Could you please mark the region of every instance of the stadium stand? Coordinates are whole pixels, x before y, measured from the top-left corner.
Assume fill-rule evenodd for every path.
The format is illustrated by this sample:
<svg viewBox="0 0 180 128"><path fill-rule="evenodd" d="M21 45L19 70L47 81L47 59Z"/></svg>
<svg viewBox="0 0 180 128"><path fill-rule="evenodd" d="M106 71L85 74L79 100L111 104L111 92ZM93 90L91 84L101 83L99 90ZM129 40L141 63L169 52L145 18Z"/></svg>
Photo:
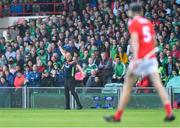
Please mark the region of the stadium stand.
<svg viewBox="0 0 180 128"><path fill-rule="evenodd" d="M14 25L13 28L18 34L15 38L11 38L11 34L7 33L6 37L0 37L0 75L1 79L0 84L0 88L5 86L12 87L26 86L29 87L41 87L45 86L54 87L58 87L63 86L63 77L62 68L64 60L57 45L62 45L65 50L70 52L74 55L73 59L79 63L88 74L83 83L84 86L93 87L103 87L107 84L112 82L112 78L117 78L122 81L123 75L117 76L117 72L124 72L125 68L117 70L123 66L117 66L120 62L127 67L132 57L129 42L129 36L127 28L128 18L126 14L129 3L134 0L122 1L124 0L82 0L61 0L60 2L56 0L29 0L8 0L2 0L0 3L0 16L4 17L9 16L45 15L48 17L44 18L39 18L28 21L24 20ZM159 45L160 52L157 54L160 67L159 68L159 72L165 85L171 79L176 76L180 75L180 7L178 1L158 0L148 0L143 2L144 12L145 17L149 18L154 24L155 29L157 33L157 38ZM93 59L93 64L88 63L89 58ZM16 83L16 79L21 79L21 83ZM115 63L118 57L119 63ZM82 83L77 80L77 84ZM21 75L22 79L17 76ZM89 82L87 86L87 81Z"/></svg>

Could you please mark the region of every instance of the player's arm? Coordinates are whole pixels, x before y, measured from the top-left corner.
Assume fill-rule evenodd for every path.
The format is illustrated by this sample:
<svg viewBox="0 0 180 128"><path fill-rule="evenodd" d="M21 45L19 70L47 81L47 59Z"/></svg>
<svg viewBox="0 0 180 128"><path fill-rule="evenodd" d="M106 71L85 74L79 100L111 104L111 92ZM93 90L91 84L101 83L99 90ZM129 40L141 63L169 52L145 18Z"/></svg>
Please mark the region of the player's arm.
<svg viewBox="0 0 180 128"><path fill-rule="evenodd" d="M130 43L131 43L132 50L133 54L133 58L136 59L137 59L138 55L139 45L138 41L139 43L138 34L137 32L132 32L131 35Z"/></svg>

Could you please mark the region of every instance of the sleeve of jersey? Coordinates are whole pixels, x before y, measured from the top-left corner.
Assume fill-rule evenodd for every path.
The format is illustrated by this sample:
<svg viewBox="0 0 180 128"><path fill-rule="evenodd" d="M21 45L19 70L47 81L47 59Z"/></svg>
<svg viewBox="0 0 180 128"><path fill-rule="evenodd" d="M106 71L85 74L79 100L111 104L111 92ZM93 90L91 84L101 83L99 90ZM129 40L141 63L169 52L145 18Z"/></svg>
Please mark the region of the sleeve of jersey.
<svg viewBox="0 0 180 128"><path fill-rule="evenodd" d="M130 33L137 32L138 32L137 22L133 21L129 26L129 31Z"/></svg>

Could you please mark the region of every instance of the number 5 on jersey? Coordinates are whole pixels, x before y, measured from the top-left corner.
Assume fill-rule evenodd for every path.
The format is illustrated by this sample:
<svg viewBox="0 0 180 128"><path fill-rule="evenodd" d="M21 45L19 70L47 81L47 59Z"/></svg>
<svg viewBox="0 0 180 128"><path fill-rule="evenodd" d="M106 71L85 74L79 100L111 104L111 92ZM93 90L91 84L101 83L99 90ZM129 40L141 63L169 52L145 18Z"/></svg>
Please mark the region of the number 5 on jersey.
<svg viewBox="0 0 180 128"><path fill-rule="evenodd" d="M145 43L149 43L152 39L152 34L151 36L150 27L148 26L143 26L142 29L143 35L143 39Z"/></svg>

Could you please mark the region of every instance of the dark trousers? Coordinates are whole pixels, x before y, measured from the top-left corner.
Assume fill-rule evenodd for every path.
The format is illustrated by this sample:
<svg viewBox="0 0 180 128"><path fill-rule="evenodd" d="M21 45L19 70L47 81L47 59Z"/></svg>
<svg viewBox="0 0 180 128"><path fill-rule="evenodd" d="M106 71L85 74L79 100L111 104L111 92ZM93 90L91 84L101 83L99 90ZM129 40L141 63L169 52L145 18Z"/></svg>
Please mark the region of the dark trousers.
<svg viewBox="0 0 180 128"><path fill-rule="evenodd" d="M65 93L66 108L66 109L70 109L70 96L69 91L71 91L71 93L73 96L78 106L78 107L82 108L82 106L80 102L79 98L76 92L75 91L75 80L73 79L65 79L64 89Z"/></svg>

